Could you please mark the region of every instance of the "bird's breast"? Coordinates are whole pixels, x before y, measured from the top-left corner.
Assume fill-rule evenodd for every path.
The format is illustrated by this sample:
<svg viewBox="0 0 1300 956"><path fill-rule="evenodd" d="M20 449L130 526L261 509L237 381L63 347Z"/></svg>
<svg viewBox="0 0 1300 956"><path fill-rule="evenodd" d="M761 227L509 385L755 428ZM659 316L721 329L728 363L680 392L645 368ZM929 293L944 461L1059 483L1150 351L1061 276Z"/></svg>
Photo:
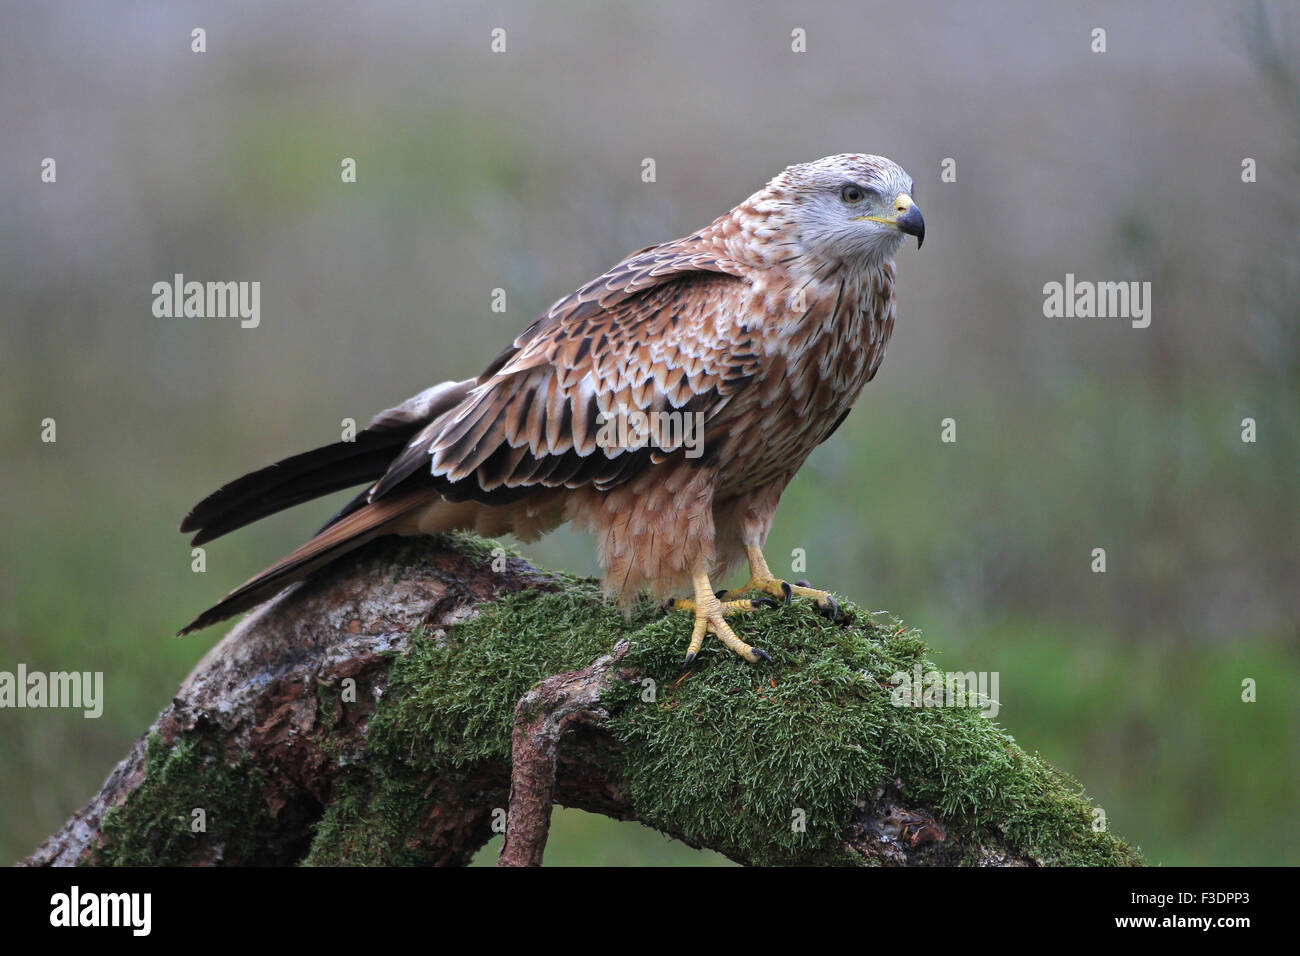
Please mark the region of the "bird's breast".
<svg viewBox="0 0 1300 956"><path fill-rule="evenodd" d="M894 270L891 264L822 284L812 296L805 287L803 302L792 298L792 303L806 308L770 308L771 294L766 295L768 311L760 333L765 360L760 373L744 392L736 397L721 462L724 484L739 494L793 474L835 428L881 365L894 322Z"/></svg>

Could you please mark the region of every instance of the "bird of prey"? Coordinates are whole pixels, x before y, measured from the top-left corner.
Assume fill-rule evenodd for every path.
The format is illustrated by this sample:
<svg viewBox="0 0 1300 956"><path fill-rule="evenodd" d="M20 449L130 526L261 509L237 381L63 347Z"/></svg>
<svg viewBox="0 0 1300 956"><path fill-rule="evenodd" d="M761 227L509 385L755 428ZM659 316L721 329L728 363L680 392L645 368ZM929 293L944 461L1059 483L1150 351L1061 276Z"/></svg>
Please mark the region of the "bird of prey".
<svg viewBox="0 0 1300 956"><path fill-rule="evenodd" d="M299 454L231 482L197 504L180 525L196 546L300 502L367 482L367 486L306 543L244 584L182 629L185 634L245 611L376 536L470 530L492 538L507 533L527 542L567 521L595 533L606 592L628 606L644 591L662 600L689 592L671 605L694 616L686 663L693 661L708 633L751 663L769 656L738 637L726 617L801 595L833 615L837 604L828 592L775 578L762 553L782 492L811 452L833 434L880 365L895 322L895 254L907 234L924 241L924 219L912 199L913 181L898 164L877 155L842 154L787 168L760 190L699 232L638 251L558 302L531 324L474 379L443 382L378 415L354 439ZM715 591L711 581L744 556L751 580L737 591Z"/></svg>

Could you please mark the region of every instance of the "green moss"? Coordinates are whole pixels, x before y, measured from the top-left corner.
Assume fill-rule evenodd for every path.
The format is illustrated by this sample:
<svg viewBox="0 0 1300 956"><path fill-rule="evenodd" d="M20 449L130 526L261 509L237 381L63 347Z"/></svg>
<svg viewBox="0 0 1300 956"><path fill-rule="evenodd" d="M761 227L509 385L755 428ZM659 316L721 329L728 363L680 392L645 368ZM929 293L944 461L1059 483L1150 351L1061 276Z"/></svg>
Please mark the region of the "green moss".
<svg viewBox="0 0 1300 956"><path fill-rule="evenodd" d="M169 748L153 735L147 743L145 780L127 802L106 812L101 828L104 841L91 861L97 865L142 866L189 865L199 861L233 864L256 860L268 862L267 848L283 842L283 835L268 811L263 793L264 774L244 759L231 764L201 734L182 738ZM192 832L193 810L200 808L204 811L205 832ZM285 857L292 859L293 847L286 847Z"/></svg>
<svg viewBox="0 0 1300 956"><path fill-rule="evenodd" d="M946 824L951 838L926 852L947 863L946 847L992 842L1051 864L1112 865L1138 863L1138 853L1108 833L1093 833L1091 806L1078 784L1021 750L995 723L969 708L906 708L893 706L886 683L895 672L930 666L918 634L893 623L879 627L850 605L848 626L828 622L805 604L744 616L736 624L743 636L772 654L772 664L750 666L711 642L687 678L679 680L688 622L644 603L629 620L604 602L591 582L565 578L565 588L553 593L526 592L503 598L437 641L420 634L392 671L388 695L370 728L371 755L382 780L508 761L514 706L528 689L545 676L584 666L625 638L633 645L627 661L656 681L656 700L646 703L641 686L619 685L610 692L611 730L627 744L621 756L624 787L645 822L730 854L768 863L842 862L839 845L857 798L896 778L902 781L906 804L930 806ZM373 787L356 822L378 832L401 833L412 812L409 787L394 795ZM327 814L328 833L344 827L341 814Z"/></svg>
<svg viewBox="0 0 1300 956"><path fill-rule="evenodd" d="M411 635L411 649L394 662L383 704L372 719L367 734L369 747L364 773L352 778L326 810L306 862L310 865L417 865L427 862L421 848L409 839L431 797L426 793L431 769L446 775L470 771L479 766L508 764L514 708L521 696L544 676L586 665L611 649L630 624L621 613L601 600L599 590L589 581L559 575L563 590L543 595L534 592L512 595L484 609L477 618L452 628L442 643L421 630ZM511 649L509 640L491 639L509 633L539 635ZM489 560L494 545L490 544L479 556ZM644 608L642 619L656 615L654 607Z"/></svg>
<svg viewBox="0 0 1300 956"><path fill-rule="evenodd" d="M384 774L371 773L352 778L339 787L320 822L304 865L355 866L421 866L429 862L418 843L409 838L417 831L419 814L426 802L427 774L423 780L399 768L388 768Z"/></svg>
<svg viewBox="0 0 1300 956"><path fill-rule="evenodd" d="M550 593L527 592L511 595L487 607L472 620L450 629L444 641L436 642L421 634L413 635L411 650L397 661L389 677L388 705L380 709L369 730L371 753L381 759L413 767L442 766L461 768L487 761L508 762L514 707L526 691L544 677L587 665L612 649L620 638L634 636L638 625L646 626L659 612L646 603L630 623L621 612L601 599L599 590L589 581L563 577L563 590Z"/></svg>
<svg viewBox="0 0 1300 956"><path fill-rule="evenodd" d="M396 583L413 570L426 569L431 566L429 556L434 550L453 550L477 565L487 565L502 554L508 559L522 559L522 555L517 549L495 539L486 539L467 531L451 531L421 539L408 539L403 547L387 550L391 563L390 583ZM370 545L377 550L386 548L384 544Z"/></svg>
<svg viewBox="0 0 1300 956"><path fill-rule="evenodd" d="M487 564L502 554L509 558L522 558L521 552L516 548L496 539L487 539L467 531L450 531L434 536L432 546L455 551L481 564Z"/></svg>

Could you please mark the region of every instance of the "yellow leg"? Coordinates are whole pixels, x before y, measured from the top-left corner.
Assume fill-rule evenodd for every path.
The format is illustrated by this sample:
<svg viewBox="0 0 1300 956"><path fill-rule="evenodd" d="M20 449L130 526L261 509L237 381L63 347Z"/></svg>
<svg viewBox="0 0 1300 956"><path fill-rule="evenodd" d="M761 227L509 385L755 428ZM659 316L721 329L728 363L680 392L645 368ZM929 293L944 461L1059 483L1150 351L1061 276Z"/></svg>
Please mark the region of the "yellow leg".
<svg viewBox="0 0 1300 956"><path fill-rule="evenodd" d="M714 633L723 644L735 653L751 662L771 659L767 653L746 643L739 638L725 621L725 616L729 614L747 612L772 603L766 599L750 599L723 601L716 596L706 573L701 570L692 575L695 593L694 599L673 602L673 610L691 610L694 614L694 625L690 642L683 666L689 666L699 652L706 634Z"/></svg>
<svg viewBox="0 0 1300 956"><path fill-rule="evenodd" d="M760 548L756 545L747 545L746 549L750 565L751 579L743 587L719 595L722 601L733 601L738 595L755 590L759 590L782 599L785 603L789 603L793 595L798 595L813 598L819 611L827 614L833 619L838 617L838 604L829 592L812 588L805 583L791 584L772 575Z"/></svg>

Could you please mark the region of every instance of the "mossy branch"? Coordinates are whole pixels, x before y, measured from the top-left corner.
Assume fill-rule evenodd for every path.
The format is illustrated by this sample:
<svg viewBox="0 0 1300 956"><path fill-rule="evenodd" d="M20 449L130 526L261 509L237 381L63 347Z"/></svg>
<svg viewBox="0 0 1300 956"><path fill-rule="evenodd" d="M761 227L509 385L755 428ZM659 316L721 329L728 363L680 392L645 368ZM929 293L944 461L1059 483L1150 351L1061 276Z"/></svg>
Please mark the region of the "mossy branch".
<svg viewBox="0 0 1300 956"><path fill-rule="evenodd" d="M26 864L464 864L508 821L501 863L540 863L552 802L641 822L693 845L751 864L1129 865L1140 862L1138 852L1102 828L1079 785L1021 749L995 723L969 707L899 707L891 692L889 675L930 667L917 633L846 605L839 621L829 622L801 603L744 617L745 637L772 653L771 664L749 665L712 643L684 675L679 666L690 623L646 603L629 618L603 601L594 582L542 572L478 539L460 535L437 539L381 539L251 615L213 648L90 803L28 858Z"/></svg>

